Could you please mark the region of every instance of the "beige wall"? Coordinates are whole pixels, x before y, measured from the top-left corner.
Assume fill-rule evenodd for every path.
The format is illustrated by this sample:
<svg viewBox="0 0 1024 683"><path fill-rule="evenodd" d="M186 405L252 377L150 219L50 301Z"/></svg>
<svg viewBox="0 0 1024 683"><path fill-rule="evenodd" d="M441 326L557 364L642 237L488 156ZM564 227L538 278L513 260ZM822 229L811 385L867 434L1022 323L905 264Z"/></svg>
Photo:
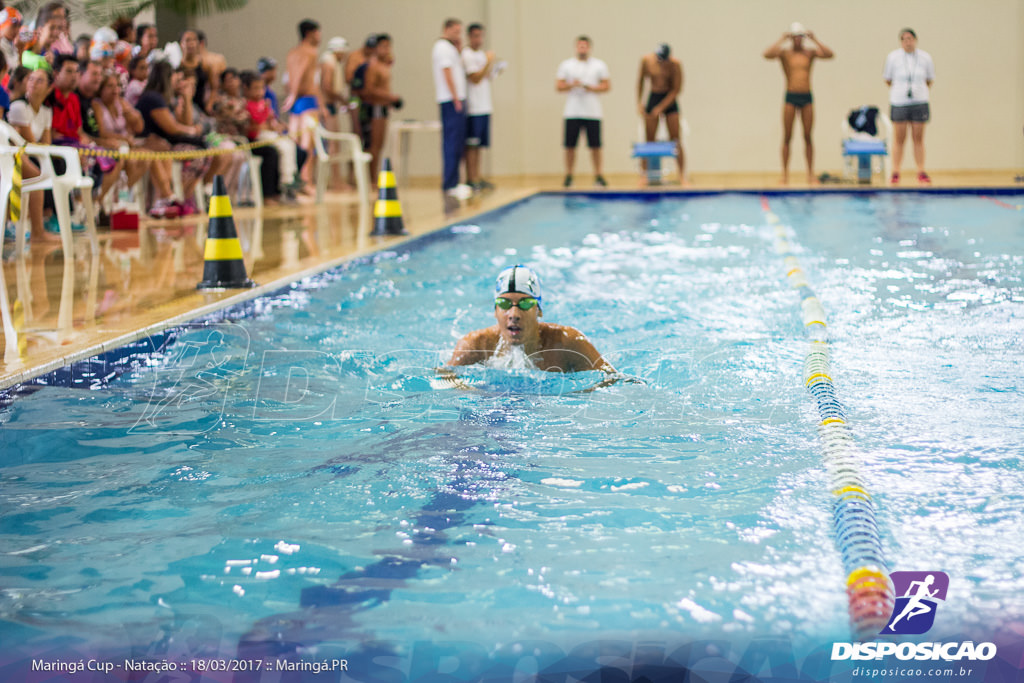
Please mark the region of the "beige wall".
<svg viewBox="0 0 1024 683"><path fill-rule="evenodd" d="M561 172L561 114L564 98L553 91L556 64L572 55L575 35L586 33L594 40L594 54L609 64L613 89L604 97L606 170L614 173L633 169L628 148L637 135L636 76L640 55L665 40L683 62L686 86L680 103L692 133L686 143L691 172L772 171L778 167L783 79L779 63L764 60L760 54L794 21L800 21L837 53L833 60L816 62L813 77L816 111L815 140L819 171L839 170L839 121L852 106L869 103L888 106L882 70L887 53L898 47L898 29L909 25L919 34L919 47L933 54L937 75L932 94L932 121L926 129L929 169L1024 169L1024 0L866 0L844 3L815 0L526 0L346 0L330 3L308 0L251 0L245 9L199 20L213 48L224 53L233 66L248 67L265 54L281 60L297 39L296 23L307 16L319 20L326 39L337 34L358 45L369 32L388 31L395 39L394 89L405 97L406 106L395 117L436 120L429 52L446 16L487 24L490 44L511 66L496 82L491 171L495 175ZM413 139L411 164L413 175L437 175L440 157L438 136L427 133ZM800 169L802 142L794 142L794 170ZM579 171L587 173L590 162L583 156Z"/></svg>

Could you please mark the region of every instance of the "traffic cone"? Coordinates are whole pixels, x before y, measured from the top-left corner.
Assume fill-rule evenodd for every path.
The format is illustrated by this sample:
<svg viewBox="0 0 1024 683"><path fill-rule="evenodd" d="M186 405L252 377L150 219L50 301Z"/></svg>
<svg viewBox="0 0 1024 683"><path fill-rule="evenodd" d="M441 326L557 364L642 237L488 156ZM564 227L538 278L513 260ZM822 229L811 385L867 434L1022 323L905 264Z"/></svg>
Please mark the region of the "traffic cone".
<svg viewBox="0 0 1024 683"><path fill-rule="evenodd" d="M205 247L203 280L197 285L197 289L249 288L256 284L247 277L242 251L233 220L231 206L222 175L214 178L212 195L210 199L208 228Z"/></svg>
<svg viewBox="0 0 1024 683"><path fill-rule="evenodd" d="M375 236L388 235L403 235L408 234L404 229L401 206L398 200L396 182L389 158L385 158L378 179L379 195L374 207L374 228L371 235Z"/></svg>

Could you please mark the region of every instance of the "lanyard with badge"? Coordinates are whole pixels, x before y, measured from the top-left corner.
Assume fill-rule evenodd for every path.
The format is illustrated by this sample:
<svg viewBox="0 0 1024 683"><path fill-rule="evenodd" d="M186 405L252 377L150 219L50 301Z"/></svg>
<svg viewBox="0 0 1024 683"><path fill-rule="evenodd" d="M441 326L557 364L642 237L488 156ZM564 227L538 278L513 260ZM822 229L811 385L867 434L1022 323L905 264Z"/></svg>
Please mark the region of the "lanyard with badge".
<svg viewBox="0 0 1024 683"><path fill-rule="evenodd" d="M913 99L913 76L916 69L918 58L916 49L913 54L914 58L913 66L908 66L907 57L907 53L904 51L904 64L907 71L907 99Z"/></svg>

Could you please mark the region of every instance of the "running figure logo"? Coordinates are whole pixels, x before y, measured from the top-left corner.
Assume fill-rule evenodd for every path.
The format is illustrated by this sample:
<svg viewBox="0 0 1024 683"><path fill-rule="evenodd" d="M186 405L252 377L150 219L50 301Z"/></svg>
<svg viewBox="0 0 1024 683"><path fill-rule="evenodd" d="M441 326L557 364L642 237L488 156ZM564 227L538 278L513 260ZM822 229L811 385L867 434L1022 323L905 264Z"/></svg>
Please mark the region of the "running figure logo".
<svg viewBox="0 0 1024 683"><path fill-rule="evenodd" d="M890 621L880 633L882 635L914 635L923 634L930 630L933 624L937 607L937 601L946 599L949 581L948 575L939 571L918 572L912 571L898 571L890 574L897 597Z"/></svg>

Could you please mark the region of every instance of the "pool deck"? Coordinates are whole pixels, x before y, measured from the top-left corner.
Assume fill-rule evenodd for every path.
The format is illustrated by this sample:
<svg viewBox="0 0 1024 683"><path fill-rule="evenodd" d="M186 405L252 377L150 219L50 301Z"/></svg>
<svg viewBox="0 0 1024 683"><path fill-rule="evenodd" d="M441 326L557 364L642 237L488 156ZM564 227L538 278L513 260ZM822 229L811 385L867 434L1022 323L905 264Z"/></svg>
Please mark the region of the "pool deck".
<svg viewBox="0 0 1024 683"><path fill-rule="evenodd" d="M0 363L0 390L79 360L119 347L163 329L259 295L344 262L473 217L541 191L562 191L560 177L496 178L497 189L446 210L436 182L417 180L398 191L408 237L371 237L372 217L361 227L354 193L331 192L323 203L234 210L233 215L249 277L260 286L253 289L197 292L196 287L203 275L203 248L207 218L202 216L170 220L143 220L138 231L99 231L96 250L85 236L75 236L75 261L66 286L64 258L59 241L31 244L20 258L14 254L14 243L4 243L3 266L10 304L20 299L25 316L20 336L24 349L6 353ZM776 174L696 174L689 190L671 185L642 189L635 175L609 176L611 187L600 192L706 192L710 191L801 192L833 189L883 191L882 186L779 184ZM934 173L932 188L939 190L990 188L1024 191L1024 186L1011 171ZM68 290L66 306L71 305L70 324L57 324L63 289ZM573 191L593 191L588 174L578 176ZM914 180L902 184L899 189L919 189Z"/></svg>

